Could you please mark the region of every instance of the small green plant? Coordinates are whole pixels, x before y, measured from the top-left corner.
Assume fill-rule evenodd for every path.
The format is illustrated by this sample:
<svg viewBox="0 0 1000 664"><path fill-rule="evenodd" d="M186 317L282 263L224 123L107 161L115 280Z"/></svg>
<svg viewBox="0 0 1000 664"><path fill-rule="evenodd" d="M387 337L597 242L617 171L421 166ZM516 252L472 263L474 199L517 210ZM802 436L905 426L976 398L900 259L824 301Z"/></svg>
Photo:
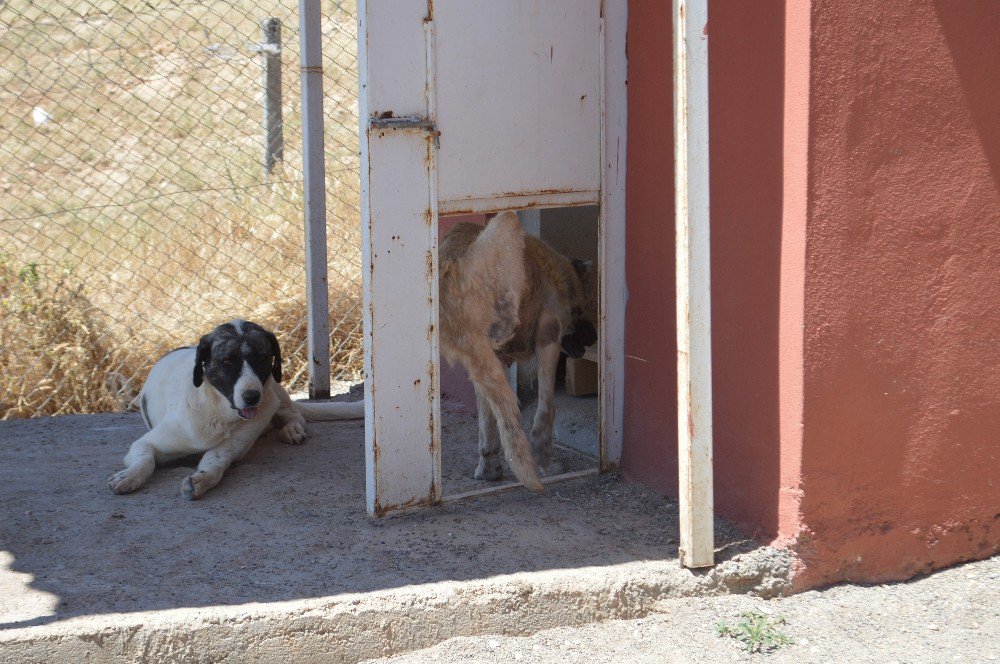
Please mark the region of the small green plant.
<svg viewBox="0 0 1000 664"><path fill-rule="evenodd" d="M748 653L767 653L792 643L791 639L780 631L779 627L785 624L786 620L782 617L771 618L755 611L748 611L741 614L741 618L735 627L731 626L723 621L719 621L716 626L717 636L722 637L728 637L737 640Z"/></svg>
<svg viewBox="0 0 1000 664"><path fill-rule="evenodd" d="M39 281L38 264L37 262L30 262L18 271L18 277L21 282L33 288L37 286Z"/></svg>

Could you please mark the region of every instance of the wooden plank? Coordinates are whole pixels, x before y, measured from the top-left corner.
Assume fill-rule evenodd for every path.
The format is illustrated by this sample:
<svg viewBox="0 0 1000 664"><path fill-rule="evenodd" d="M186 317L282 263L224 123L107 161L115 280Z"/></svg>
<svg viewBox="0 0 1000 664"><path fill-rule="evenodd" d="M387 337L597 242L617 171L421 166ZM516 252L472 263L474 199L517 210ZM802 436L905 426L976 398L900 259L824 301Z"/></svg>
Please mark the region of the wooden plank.
<svg viewBox="0 0 1000 664"><path fill-rule="evenodd" d="M432 29L425 20L427 4L420 0L363 0L359 3L360 37L362 144L362 210L366 395L366 452L367 510L376 517L390 511L438 503L441 497L437 309L437 200L434 176L436 155L434 140L425 128L391 129L370 127L369 118L392 112L395 117L409 116L428 117L433 112Z"/></svg>
<svg viewBox="0 0 1000 664"><path fill-rule="evenodd" d="M677 315L679 496L680 518L680 562L687 567L708 567L714 564L711 348L710 295L708 73L707 0L674 0L674 83Z"/></svg>

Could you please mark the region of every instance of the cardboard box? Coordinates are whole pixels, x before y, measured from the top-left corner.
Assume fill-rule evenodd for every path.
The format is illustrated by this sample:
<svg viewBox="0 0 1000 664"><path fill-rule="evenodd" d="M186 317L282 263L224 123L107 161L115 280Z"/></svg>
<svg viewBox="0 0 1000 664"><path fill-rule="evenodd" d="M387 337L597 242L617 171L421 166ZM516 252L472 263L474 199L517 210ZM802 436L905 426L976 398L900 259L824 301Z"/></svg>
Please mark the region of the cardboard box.
<svg viewBox="0 0 1000 664"><path fill-rule="evenodd" d="M597 394L599 384L598 363L584 357L579 359L567 358L565 384L567 394L574 396L587 396Z"/></svg>

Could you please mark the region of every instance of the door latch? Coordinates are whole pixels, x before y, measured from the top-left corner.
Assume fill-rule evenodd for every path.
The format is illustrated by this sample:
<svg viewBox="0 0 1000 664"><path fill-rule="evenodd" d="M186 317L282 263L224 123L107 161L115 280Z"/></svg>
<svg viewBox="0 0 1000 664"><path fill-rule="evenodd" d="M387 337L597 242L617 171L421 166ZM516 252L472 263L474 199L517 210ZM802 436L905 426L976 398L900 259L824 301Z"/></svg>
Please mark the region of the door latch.
<svg viewBox="0 0 1000 664"><path fill-rule="evenodd" d="M401 117L374 117L369 119L369 126L371 129L396 131L407 130L418 130L427 132L434 139L435 147L439 149L441 132L436 127L435 123L417 116L405 116Z"/></svg>

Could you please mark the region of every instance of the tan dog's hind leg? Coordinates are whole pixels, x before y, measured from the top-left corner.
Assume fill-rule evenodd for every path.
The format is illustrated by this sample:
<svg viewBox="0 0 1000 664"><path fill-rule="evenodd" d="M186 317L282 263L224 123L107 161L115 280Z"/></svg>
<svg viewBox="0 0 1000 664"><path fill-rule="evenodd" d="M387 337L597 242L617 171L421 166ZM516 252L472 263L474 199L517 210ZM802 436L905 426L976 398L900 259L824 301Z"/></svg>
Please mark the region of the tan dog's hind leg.
<svg viewBox="0 0 1000 664"><path fill-rule="evenodd" d="M560 347L557 334L554 341L548 341L542 345L542 336L540 333L535 352L538 382L538 401L530 435L531 449L538 466L544 469L548 467L552 457L553 429L555 410L554 394L556 373L560 352ZM559 326L557 321L553 321L558 332ZM544 324L539 328L544 329Z"/></svg>
<svg viewBox="0 0 1000 664"><path fill-rule="evenodd" d="M535 463L526 438L520 426L520 413L516 397L509 384L501 362L496 356L488 341L484 338L471 340L465 358L465 365L470 377L483 397L489 404L492 412L497 421L502 449L515 475L525 487L533 491L540 492L544 489L538 478Z"/></svg>
<svg viewBox="0 0 1000 664"><path fill-rule="evenodd" d="M475 386L477 401L479 432L479 445L480 461L474 475L475 479L494 481L502 479L503 469L500 454L501 448L497 423L490 404L479 387Z"/></svg>

